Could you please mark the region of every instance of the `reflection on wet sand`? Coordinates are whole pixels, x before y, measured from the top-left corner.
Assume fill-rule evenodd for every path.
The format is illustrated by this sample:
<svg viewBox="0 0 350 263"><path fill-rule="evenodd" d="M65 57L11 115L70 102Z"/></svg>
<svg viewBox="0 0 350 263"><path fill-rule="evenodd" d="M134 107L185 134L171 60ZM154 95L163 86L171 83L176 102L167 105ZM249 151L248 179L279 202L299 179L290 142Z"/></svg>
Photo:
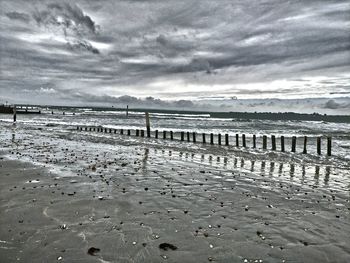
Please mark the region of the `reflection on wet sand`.
<svg viewBox="0 0 350 263"><path fill-rule="evenodd" d="M144 150L144 155L142 161L142 169L144 172L147 168L147 163L149 155L149 150L150 149L146 148Z"/></svg>
<svg viewBox="0 0 350 263"><path fill-rule="evenodd" d="M170 150L168 151L161 150L162 155L169 156L169 157L178 155L180 159L185 158L186 161L206 163L212 166L216 166L219 168L224 168L225 170L236 169L249 171L254 174L256 171L256 166L260 167L259 172L260 175L264 175L267 171L267 165L268 167L268 174L270 178L288 176L289 180L302 185L306 183L310 183L310 178L314 182L314 186L319 186L319 178L321 174L321 168L324 173L324 178L323 182L324 186L328 186L330 182L332 169L331 166L322 167L318 165L310 165L291 163L287 165L283 162L277 162L273 161L269 162L264 160L261 161L257 160L250 160L248 161L244 158L221 156L215 156L208 154L203 154L197 155L193 153L180 151L178 152ZM143 169L147 168L146 167L149 151L146 147L143 160ZM157 154L158 150L154 150L155 154Z"/></svg>
<svg viewBox="0 0 350 263"><path fill-rule="evenodd" d="M255 160L251 160L251 167L250 171L253 172L254 172Z"/></svg>

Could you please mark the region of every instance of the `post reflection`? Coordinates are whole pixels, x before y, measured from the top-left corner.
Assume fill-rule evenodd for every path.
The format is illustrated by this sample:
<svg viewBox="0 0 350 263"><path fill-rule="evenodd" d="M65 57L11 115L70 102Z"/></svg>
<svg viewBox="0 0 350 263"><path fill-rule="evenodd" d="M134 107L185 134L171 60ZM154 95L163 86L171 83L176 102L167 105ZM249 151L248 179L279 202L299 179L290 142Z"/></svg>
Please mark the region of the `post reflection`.
<svg viewBox="0 0 350 263"><path fill-rule="evenodd" d="M283 173L283 165L285 165L281 162L279 165L278 174L280 177Z"/></svg>
<svg viewBox="0 0 350 263"><path fill-rule="evenodd" d="M290 173L290 177L292 180L295 174L295 166L292 162L290 165L290 171L289 175Z"/></svg>
<svg viewBox="0 0 350 263"><path fill-rule="evenodd" d="M255 167L255 160L251 160L251 167L250 171L253 172L254 172L254 167L255 169L254 165Z"/></svg>
<svg viewBox="0 0 350 263"><path fill-rule="evenodd" d="M328 165L325 170L325 174L324 183L326 186L328 185L331 171L331 169Z"/></svg>
<svg viewBox="0 0 350 263"><path fill-rule="evenodd" d="M269 175L272 176L274 172L275 167L275 163L273 162L271 162L270 165Z"/></svg>
<svg viewBox="0 0 350 263"><path fill-rule="evenodd" d="M144 172L147 168L147 163L149 155L149 150L150 149L146 148L145 147L144 154L142 161L142 169Z"/></svg>

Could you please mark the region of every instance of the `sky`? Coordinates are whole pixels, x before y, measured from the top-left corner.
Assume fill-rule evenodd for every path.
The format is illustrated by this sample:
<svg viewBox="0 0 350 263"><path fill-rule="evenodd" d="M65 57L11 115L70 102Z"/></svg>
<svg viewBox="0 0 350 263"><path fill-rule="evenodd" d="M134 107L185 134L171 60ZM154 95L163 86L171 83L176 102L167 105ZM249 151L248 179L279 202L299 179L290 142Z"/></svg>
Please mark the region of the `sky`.
<svg viewBox="0 0 350 263"><path fill-rule="evenodd" d="M99 0L55 1L37 0L0 0L0 103L5 100L16 103L69 104L113 104L143 101L148 96L148 103L174 101L173 105L191 106L203 102L219 106L221 100L226 102L234 99L251 101L260 100L269 102L282 99L307 101L311 99L327 98L320 107L326 107L329 101L341 109L350 109L350 1L324 0L295 0L291 1L271 0L217 0Z"/></svg>

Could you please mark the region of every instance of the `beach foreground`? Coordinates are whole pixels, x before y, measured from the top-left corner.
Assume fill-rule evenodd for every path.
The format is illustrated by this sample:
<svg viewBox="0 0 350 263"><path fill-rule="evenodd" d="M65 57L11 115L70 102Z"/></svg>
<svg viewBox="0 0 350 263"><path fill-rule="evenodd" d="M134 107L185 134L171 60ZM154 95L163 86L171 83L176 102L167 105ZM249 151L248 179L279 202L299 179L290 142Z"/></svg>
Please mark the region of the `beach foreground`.
<svg viewBox="0 0 350 263"><path fill-rule="evenodd" d="M15 129L8 124L1 129L2 156L0 162L0 250L1 262L211 262L348 262L350 255L350 215L349 194L347 173L334 167L306 163L281 161L277 158L266 161L255 155L226 153L215 148L189 147L186 143L176 147L152 143L147 139L123 138L119 135L114 135L113 140L106 135L80 134L72 128L63 134L35 128L35 134L19 125Z"/></svg>

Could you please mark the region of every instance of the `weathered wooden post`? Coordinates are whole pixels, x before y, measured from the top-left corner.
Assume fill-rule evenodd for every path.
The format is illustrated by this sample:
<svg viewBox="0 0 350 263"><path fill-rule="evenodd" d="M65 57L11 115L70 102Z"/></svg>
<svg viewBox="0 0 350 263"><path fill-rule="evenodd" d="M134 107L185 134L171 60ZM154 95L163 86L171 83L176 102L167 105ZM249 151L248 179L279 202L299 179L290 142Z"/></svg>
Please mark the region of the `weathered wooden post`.
<svg viewBox="0 0 350 263"><path fill-rule="evenodd" d="M221 134L219 132L218 137L218 145L221 145Z"/></svg>
<svg viewBox="0 0 350 263"><path fill-rule="evenodd" d="M229 135L227 134L225 134L225 145L228 146L229 144Z"/></svg>
<svg viewBox="0 0 350 263"><path fill-rule="evenodd" d="M206 141L206 134L204 133L202 133L202 141L205 145Z"/></svg>
<svg viewBox="0 0 350 263"><path fill-rule="evenodd" d="M139 129L136 129L136 136L139 136Z"/></svg>
<svg viewBox="0 0 350 263"><path fill-rule="evenodd" d="M196 143L196 132L194 132L192 133L193 137L193 142Z"/></svg>
<svg viewBox="0 0 350 263"><path fill-rule="evenodd" d="M173 135L173 131L170 131L170 139L173 140L174 139Z"/></svg>
<svg viewBox="0 0 350 263"><path fill-rule="evenodd" d="M150 137L150 125L149 112L145 112L146 124L147 137Z"/></svg>
<svg viewBox="0 0 350 263"><path fill-rule="evenodd" d="M114 134L118 133L117 132L117 129L114 129Z"/></svg>
<svg viewBox="0 0 350 263"><path fill-rule="evenodd" d="M245 134L242 134L242 145L245 149L246 145L246 138Z"/></svg>
<svg viewBox="0 0 350 263"><path fill-rule="evenodd" d="M123 129L120 129L120 133L122 136L124 132Z"/></svg>
<svg viewBox="0 0 350 263"><path fill-rule="evenodd" d="M285 137L283 136L281 136L281 152L285 152Z"/></svg>
<svg viewBox="0 0 350 263"><path fill-rule="evenodd" d="M307 136L304 136L303 150L303 154L307 154Z"/></svg>
<svg viewBox="0 0 350 263"><path fill-rule="evenodd" d="M213 133L210 133L210 144L214 144L214 137Z"/></svg>
<svg viewBox="0 0 350 263"><path fill-rule="evenodd" d="M112 129L110 127L109 132L110 133L112 133Z"/></svg>
<svg viewBox="0 0 350 263"><path fill-rule="evenodd" d="M190 132L185 133L187 134L187 141L190 142Z"/></svg>
<svg viewBox="0 0 350 263"><path fill-rule="evenodd" d="M17 119L16 114L16 105L14 105L13 112L13 121L15 124Z"/></svg>
<svg viewBox="0 0 350 263"><path fill-rule="evenodd" d="M184 132L182 130L181 135L181 141L184 141Z"/></svg>
<svg viewBox="0 0 350 263"><path fill-rule="evenodd" d="M157 129L155 132L155 138L158 139L158 135L159 131Z"/></svg>
<svg viewBox="0 0 350 263"><path fill-rule="evenodd" d="M331 156L332 143L332 139L333 138L329 137L327 139L327 155L330 156Z"/></svg>
<svg viewBox="0 0 350 263"><path fill-rule="evenodd" d="M86 130L84 131L88 131L88 128L87 127L83 128Z"/></svg>
<svg viewBox="0 0 350 263"><path fill-rule="evenodd" d="M296 138L297 140L296 136L293 136L292 139L292 145L291 152L296 152Z"/></svg>
<svg viewBox="0 0 350 263"><path fill-rule="evenodd" d="M129 108L127 104L126 111L126 117L128 117L128 110Z"/></svg>
<svg viewBox="0 0 350 263"><path fill-rule="evenodd" d="M256 135L253 135L253 147L255 150L256 146Z"/></svg>
<svg viewBox="0 0 350 263"><path fill-rule="evenodd" d="M144 137L144 130L142 128L140 132L141 132L141 137Z"/></svg>
<svg viewBox="0 0 350 263"><path fill-rule="evenodd" d="M276 149L276 139L275 135L271 135L271 140L272 148L271 148L274 152Z"/></svg>
<svg viewBox="0 0 350 263"><path fill-rule="evenodd" d="M131 134L131 132L129 128L127 131L127 135L130 136Z"/></svg>
<svg viewBox="0 0 350 263"><path fill-rule="evenodd" d="M104 132L107 133L108 129L106 128L105 127Z"/></svg>
<svg viewBox="0 0 350 263"><path fill-rule="evenodd" d="M79 130L79 126L77 126L77 130Z"/></svg>
<svg viewBox="0 0 350 263"><path fill-rule="evenodd" d="M164 129L163 134L163 139L166 139L166 131Z"/></svg>
<svg viewBox="0 0 350 263"><path fill-rule="evenodd" d="M236 134L236 147L239 147L239 134Z"/></svg>
<svg viewBox="0 0 350 263"><path fill-rule="evenodd" d="M265 135L263 135L263 149L267 149L267 136Z"/></svg>
<svg viewBox="0 0 350 263"><path fill-rule="evenodd" d="M317 140L317 154L320 155L321 155L321 137L318 137Z"/></svg>

